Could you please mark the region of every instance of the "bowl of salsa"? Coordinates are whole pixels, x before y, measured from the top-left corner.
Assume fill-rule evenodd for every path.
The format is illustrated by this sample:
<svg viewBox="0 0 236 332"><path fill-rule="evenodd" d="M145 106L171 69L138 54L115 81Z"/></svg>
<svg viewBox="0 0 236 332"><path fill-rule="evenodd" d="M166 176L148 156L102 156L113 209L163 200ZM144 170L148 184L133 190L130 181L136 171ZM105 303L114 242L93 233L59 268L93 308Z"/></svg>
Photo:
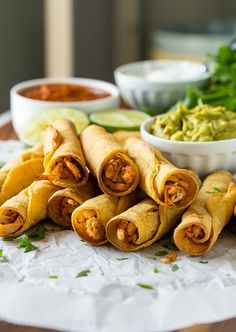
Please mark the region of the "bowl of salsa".
<svg viewBox="0 0 236 332"><path fill-rule="evenodd" d="M93 79L81 78L43 78L22 82L16 85L11 89L10 96L12 120L15 131L19 134L35 112L51 107L67 107L76 108L88 114L95 111L117 108L119 103L119 94L116 86L108 82Z"/></svg>

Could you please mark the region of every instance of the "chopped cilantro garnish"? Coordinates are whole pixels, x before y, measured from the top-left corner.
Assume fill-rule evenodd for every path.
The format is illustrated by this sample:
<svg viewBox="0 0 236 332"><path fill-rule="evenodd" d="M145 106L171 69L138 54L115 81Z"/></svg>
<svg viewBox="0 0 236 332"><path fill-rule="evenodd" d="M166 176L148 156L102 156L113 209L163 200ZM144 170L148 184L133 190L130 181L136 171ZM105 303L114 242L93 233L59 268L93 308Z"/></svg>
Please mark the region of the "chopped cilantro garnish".
<svg viewBox="0 0 236 332"><path fill-rule="evenodd" d="M26 253L32 251L37 250L38 247L34 245L33 245L28 236L24 234L20 236L15 239L20 244L16 247L19 248L17 249L24 248L24 252Z"/></svg>
<svg viewBox="0 0 236 332"><path fill-rule="evenodd" d="M158 273L159 272L157 268L155 266L153 270L154 273Z"/></svg>
<svg viewBox="0 0 236 332"><path fill-rule="evenodd" d="M175 244L170 240L168 241L166 241L163 245L163 247L168 249L171 250L178 250Z"/></svg>
<svg viewBox="0 0 236 332"><path fill-rule="evenodd" d="M154 256L149 256L148 258L152 260L156 260L158 259Z"/></svg>
<svg viewBox="0 0 236 332"><path fill-rule="evenodd" d="M4 162L0 162L0 168L1 168L6 164Z"/></svg>
<svg viewBox="0 0 236 332"><path fill-rule="evenodd" d="M29 238L33 240L39 240L44 239L46 234L47 230L44 225L39 225L38 227L29 234Z"/></svg>
<svg viewBox="0 0 236 332"><path fill-rule="evenodd" d="M172 264L171 267L172 271L175 272L179 269L179 266L176 264Z"/></svg>
<svg viewBox="0 0 236 332"><path fill-rule="evenodd" d="M49 275L48 278L53 279L58 279L58 276L56 275Z"/></svg>
<svg viewBox="0 0 236 332"><path fill-rule="evenodd" d="M199 261L199 263L206 264L208 264L208 261Z"/></svg>
<svg viewBox="0 0 236 332"><path fill-rule="evenodd" d="M76 275L76 278L84 277L89 276L87 275L91 272L90 269L86 269L80 272Z"/></svg>
<svg viewBox="0 0 236 332"><path fill-rule="evenodd" d="M153 290L155 288L153 286L146 284L138 283L137 286L141 287L141 288Z"/></svg>
<svg viewBox="0 0 236 332"><path fill-rule="evenodd" d="M120 257L122 258L115 258L119 261L127 260L129 258L125 257Z"/></svg>
<svg viewBox="0 0 236 332"><path fill-rule="evenodd" d="M3 249L0 249L0 258L3 258Z"/></svg>
<svg viewBox="0 0 236 332"><path fill-rule="evenodd" d="M168 254L168 252L166 250L162 250L157 252L156 251L155 256L164 256Z"/></svg>

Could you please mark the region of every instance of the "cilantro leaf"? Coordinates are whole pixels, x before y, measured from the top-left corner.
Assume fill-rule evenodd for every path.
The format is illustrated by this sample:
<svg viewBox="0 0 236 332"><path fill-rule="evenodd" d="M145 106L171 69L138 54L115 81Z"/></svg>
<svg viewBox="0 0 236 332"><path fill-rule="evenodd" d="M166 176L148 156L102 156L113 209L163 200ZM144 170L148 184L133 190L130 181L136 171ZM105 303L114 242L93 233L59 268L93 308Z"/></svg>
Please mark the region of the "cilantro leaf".
<svg viewBox="0 0 236 332"><path fill-rule="evenodd" d="M199 263L206 264L208 264L208 261L199 261Z"/></svg>
<svg viewBox="0 0 236 332"><path fill-rule="evenodd" d="M150 285L141 283L137 283L137 287L138 286L141 288L152 290L154 289L154 287Z"/></svg>
<svg viewBox="0 0 236 332"><path fill-rule="evenodd" d="M0 168L1 168L6 164L4 162L0 162Z"/></svg>
<svg viewBox="0 0 236 332"><path fill-rule="evenodd" d="M39 240L44 239L46 234L47 230L44 225L39 225L38 227L29 234L29 238L33 240Z"/></svg>
<svg viewBox="0 0 236 332"><path fill-rule="evenodd" d="M91 272L90 269L86 269L81 271L76 275L76 278L84 277L89 276L87 275Z"/></svg>
<svg viewBox="0 0 236 332"><path fill-rule="evenodd" d="M165 250L161 250L157 252L156 251L155 256L164 256L168 254L169 253Z"/></svg>
<svg viewBox="0 0 236 332"><path fill-rule="evenodd" d="M48 278L53 279L58 279L58 276L56 275L49 275Z"/></svg>
<svg viewBox="0 0 236 332"><path fill-rule="evenodd" d="M126 257L120 257L122 258L116 258L116 260L121 261L129 259Z"/></svg>
<svg viewBox="0 0 236 332"><path fill-rule="evenodd" d="M39 248L37 246L33 245L28 236L24 234L20 236L15 239L20 244L16 247L19 249L24 248L24 251L25 253L36 250Z"/></svg>
<svg viewBox="0 0 236 332"><path fill-rule="evenodd" d="M5 257L3 255L3 249L0 249L0 258L1 258Z"/></svg>
<svg viewBox="0 0 236 332"><path fill-rule="evenodd" d="M168 241L166 241L163 245L163 247L168 249L171 250L178 250L175 244L170 240Z"/></svg>
<svg viewBox="0 0 236 332"><path fill-rule="evenodd" d="M171 267L172 271L175 272L179 269L179 266L176 264L172 264Z"/></svg>
<svg viewBox="0 0 236 332"><path fill-rule="evenodd" d="M156 260L158 259L154 256L149 256L148 258L152 260Z"/></svg>
<svg viewBox="0 0 236 332"><path fill-rule="evenodd" d="M153 273L158 273L160 271L155 267L154 266Z"/></svg>

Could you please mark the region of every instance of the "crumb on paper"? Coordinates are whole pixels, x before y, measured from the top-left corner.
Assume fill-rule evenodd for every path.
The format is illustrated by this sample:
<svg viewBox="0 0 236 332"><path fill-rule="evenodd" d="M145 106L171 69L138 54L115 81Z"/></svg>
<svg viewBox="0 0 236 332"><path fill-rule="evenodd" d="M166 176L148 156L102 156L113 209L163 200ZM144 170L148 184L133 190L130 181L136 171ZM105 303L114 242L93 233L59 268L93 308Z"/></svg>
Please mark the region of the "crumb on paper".
<svg viewBox="0 0 236 332"><path fill-rule="evenodd" d="M178 256L176 252L173 252L171 255L161 258L160 261L161 262L165 264L169 264L174 261L178 258Z"/></svg>

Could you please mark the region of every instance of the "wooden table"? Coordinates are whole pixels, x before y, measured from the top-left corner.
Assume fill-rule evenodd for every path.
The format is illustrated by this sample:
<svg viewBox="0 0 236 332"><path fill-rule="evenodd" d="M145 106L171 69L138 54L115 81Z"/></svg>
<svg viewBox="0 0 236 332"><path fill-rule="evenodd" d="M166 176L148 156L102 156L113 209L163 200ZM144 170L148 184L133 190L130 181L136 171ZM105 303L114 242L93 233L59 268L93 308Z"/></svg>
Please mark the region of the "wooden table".
<svg viewBox="0 0 236 332"><path fill-rule="evenodd" d="M228 320L220 322L221 323L207 324L195 325L195 326L183 329L176 331L177 332L235 332L236 330L236 318L234 319ZM0 332L55 332L55 330L52 330L40 328L28 327L16 325L9 324L4 322L0 322ZM8 123L2 127L0 127L0 140L14 139L18 138L14 131L12 126L11 123ZM170 314L170 320L171 318L171 312Z"/></svg>

